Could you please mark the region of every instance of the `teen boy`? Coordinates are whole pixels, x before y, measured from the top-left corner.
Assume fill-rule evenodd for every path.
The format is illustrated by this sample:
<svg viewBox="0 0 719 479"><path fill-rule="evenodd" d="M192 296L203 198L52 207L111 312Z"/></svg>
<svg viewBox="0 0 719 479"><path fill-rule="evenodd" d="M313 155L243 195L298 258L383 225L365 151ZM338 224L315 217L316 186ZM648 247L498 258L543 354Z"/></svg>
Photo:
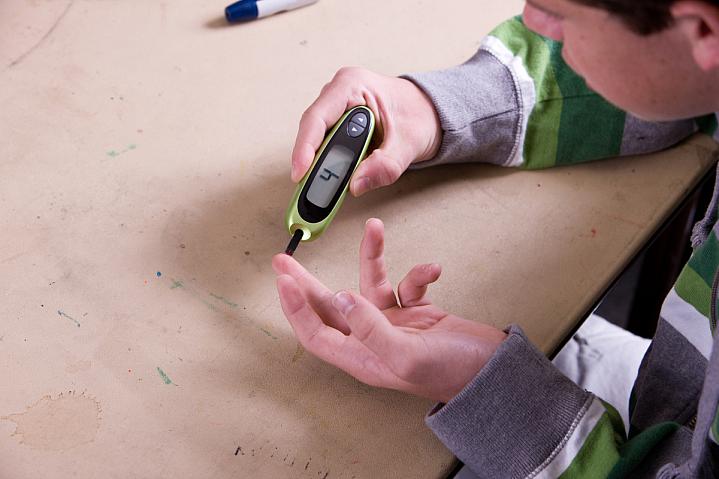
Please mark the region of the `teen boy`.
<svg viewBox="0 0 719 479"><path fill-rule="evenodd" d="M568 380L513 326L503 331L444 312L425 298L427 285L439 279L439 265L420 265L412 269L398 286L397 297L387 279L382 253L383 229L379 220L369 220L360 249L360 293L331 292L290 257L278 254L273 260L282 307L299 340L309 351L370 385L397 389L439 401L425 421L438 437L481 477L714 477L719 469L719 340L716 335L719 246L716 233L717 193L706 216L693 234L694 253L664 304L656 333L632 392L628 436L614 407ZM715 135L719 105L719 2L711 0L533 0L526 5L523 16L500 25L485 40L477 54L465 64L445 71L390 78L359 69L342 69L303 115L292 159L292 178L297 180L304 174L326 131L348 107L364 104L376 112L384 143L366 159L352 178L351 191L356 195L393 183L412 163L420 167L459 161L487 161L509 166L535 168L662 149L699 129Z"/></svg>

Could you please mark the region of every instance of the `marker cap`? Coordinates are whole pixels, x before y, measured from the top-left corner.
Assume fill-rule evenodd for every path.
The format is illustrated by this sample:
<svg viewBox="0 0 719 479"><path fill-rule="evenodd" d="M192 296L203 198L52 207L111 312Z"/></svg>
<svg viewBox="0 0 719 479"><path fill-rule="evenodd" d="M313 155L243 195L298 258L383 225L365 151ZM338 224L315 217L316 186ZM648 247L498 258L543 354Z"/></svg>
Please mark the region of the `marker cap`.
<svg viewBox="0 0 719 479"><path fill-rule="evenodd" d="M258 17L258 10L256 2L253 0L241 0L226 7L225 11L225 15L228 22L234 22L254 19Z"/></svg>

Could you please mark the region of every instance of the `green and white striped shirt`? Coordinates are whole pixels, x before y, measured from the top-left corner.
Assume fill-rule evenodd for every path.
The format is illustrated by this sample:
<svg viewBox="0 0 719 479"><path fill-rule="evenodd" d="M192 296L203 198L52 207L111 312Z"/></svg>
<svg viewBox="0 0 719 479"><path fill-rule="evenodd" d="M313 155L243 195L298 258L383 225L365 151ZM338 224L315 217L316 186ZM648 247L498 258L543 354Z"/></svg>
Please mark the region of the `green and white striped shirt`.
<svg viewBox="0 0 719 479"><path fill-rule="evenodd" d="M615 408L567 380L526 338L518 327L510 327L508 339L469 385L447 404L436 407L425 420L439 438L480 477L583 477L714 477L719 466L719 348L711 313L712 286L719 266L719 243L716 224L718 202L715 197L705 220L695 228L694 253L665 301L654 338L635 382L630 405L630 430L627 434ZM607 103L562 61L560 44L529 31L518 16L498 26L483 42L479 51L468 62L448 70L404 76L422 88L434 102L443 130L443 143L436 157L417 166L422 167L456 162L481 161L522 168L542 168L665 149L699 130L717 138L717 115L690 120L666 123L645 122Z"/></svg>

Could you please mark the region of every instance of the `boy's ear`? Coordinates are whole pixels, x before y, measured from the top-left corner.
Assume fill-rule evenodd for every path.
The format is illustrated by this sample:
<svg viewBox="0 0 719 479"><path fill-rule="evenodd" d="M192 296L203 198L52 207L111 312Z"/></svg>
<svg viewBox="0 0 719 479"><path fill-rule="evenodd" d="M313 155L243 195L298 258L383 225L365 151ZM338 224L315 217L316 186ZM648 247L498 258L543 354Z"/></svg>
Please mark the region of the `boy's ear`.
<svg viewBox="0 0 719 479"><path fill-rule="evenodd" d="M691 46L695 61L702 70L707 71L719 68L719 6L700 0L678 0L671 8L671 13L678 26L686 36Z"/></svg>

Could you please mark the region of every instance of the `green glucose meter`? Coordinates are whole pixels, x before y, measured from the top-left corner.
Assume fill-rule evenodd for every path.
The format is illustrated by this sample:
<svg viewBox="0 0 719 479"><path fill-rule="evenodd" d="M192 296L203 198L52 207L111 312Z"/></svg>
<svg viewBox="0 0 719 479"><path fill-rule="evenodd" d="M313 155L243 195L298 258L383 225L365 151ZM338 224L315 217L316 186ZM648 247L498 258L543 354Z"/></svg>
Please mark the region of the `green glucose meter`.
<svg viewBox="0 0 719 479"><path fill-rule="evenodd" d="M292 255L300 241L311 241L320 236L332 220L342 204L348 189L350 179L359 164L365 157L374 131L375 123L374 116L370 109L364 106L358 106L347 111L329 132L316 154L312 166L297 187L286 214L286 225L292 238L285 253Z"/></svg>

